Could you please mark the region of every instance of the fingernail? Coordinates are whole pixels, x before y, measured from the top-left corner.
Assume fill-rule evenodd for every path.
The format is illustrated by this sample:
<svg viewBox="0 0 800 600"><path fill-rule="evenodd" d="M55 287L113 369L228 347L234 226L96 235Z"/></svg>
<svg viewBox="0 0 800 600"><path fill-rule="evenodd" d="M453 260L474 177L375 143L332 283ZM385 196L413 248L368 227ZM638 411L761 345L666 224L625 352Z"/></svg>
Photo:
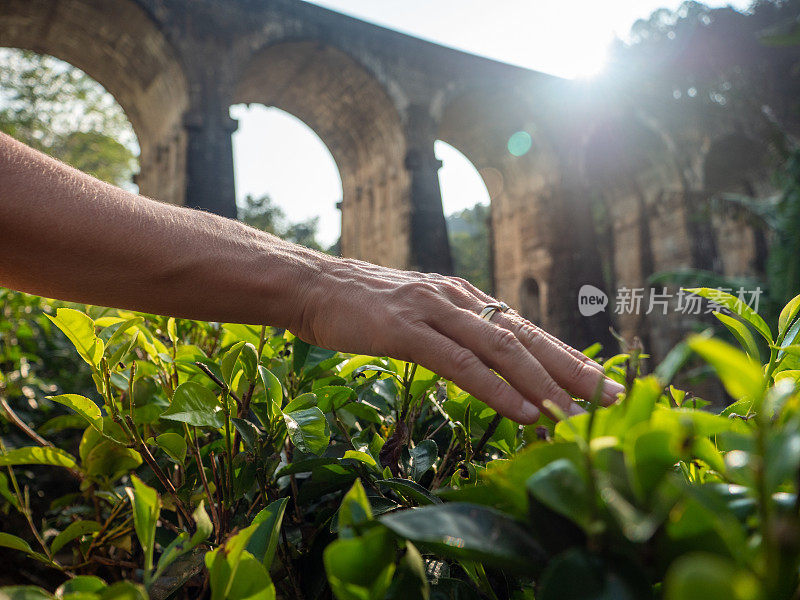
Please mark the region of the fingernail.
<svg viewBox="0 0 800 600"><path fill-rule="evenodd" d="M540 410L532 404L526 402L522 405L520 413L523 419L528 424L532 423L538 420L540 415Z"/></svg>
<svg viewBox="0 0 800 600"><path fill-rule="evenodd" d="M618 398L618 394L623 393L625 390L624 386L613 380L607 378L603 384L602 393L603 399L610 403L615 402Z"/></svg>

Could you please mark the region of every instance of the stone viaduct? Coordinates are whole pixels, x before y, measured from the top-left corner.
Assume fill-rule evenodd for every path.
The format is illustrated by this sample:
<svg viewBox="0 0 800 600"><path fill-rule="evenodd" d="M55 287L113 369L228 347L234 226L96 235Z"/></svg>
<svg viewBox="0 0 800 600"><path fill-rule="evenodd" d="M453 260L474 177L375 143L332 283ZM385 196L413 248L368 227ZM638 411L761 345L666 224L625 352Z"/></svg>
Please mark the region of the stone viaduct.
<svg viewBox="0 0 800 600"><path fill-rule="evenodd" d="M652 272L667 268L707 267L729 274L747 274L758 268L759 240L742 224L721 217L703 227L692 216L693 200L722 190L753 189L765 181L759 133L751 135L729 118L711 123L683 114L676 126L683 136L669 135L669 127L647 111L624 102L599 102L580 84L459 52L353 19L298 0L4 0L0 4L0 46L22 48L52 55L85 70L113 95L129 117L141 146L139 185L142 194L235 217L231 135L238 124L228 116L230 105L245 102L278 107L300 118L320 136L334 157L342 178L342 254L391 266L448 273L452 268L440 196L434 140L443 140L460 151L479 169L490 195L494 293L551 331L577 345L608 339L608 313L584 319L577 310L577 290L584 284L639 287ZM533 144L525 153L509 152L508 141L517 132L527 132ZM624 335L648 328L640 315L616 320ZM605 213L606 232L596 232L597 210Z"/></svg>

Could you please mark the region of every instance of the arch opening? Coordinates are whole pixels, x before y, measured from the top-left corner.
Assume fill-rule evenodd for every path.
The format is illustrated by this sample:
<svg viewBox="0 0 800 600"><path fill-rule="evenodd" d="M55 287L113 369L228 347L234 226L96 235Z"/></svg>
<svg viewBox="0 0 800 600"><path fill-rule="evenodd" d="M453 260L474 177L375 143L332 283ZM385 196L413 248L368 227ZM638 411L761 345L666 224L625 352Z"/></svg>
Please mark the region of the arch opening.
<svg viewBox="0 0 800 600"><path fill-rule="evenodd" d="M97 178L134 192L139 191L133 180L138 171L139 143L129 119L117 101L103 86L77 67L54 57L16 48L0 48L0 129L19 140Z"/></svg>
<svg viewBox="0 0 800 600"><path fill-rule="evenodd" d="M445 142L437 140L434 146L435 156L443 162L439 172L440 188L455 276L464 278L483 291L491 292L492 284L490 238L490 197L483 178L474 165L460 152Z"/></svg>
<svg viewBox="0 0 800 600"><path fill-rule="evenodd" d="M438 138L457 149L475 166L487 191L490 221L488 258L492 275L492 293L519 310L522 304L522 282L527 277L534 277L539 281L549 281L554 263L551 217L561 190L562 178L558 159L545 129L537 118L537 111L530 101L519 96L512 90L495 87L471 90L453 99L443 111ZM537 315L543 320L554 314L543 308ZM557 325L549 322L544 324L557 330Z"/></svg>
<svg viewBox="0 0 800 600"><path fill-rule="evenodd" d="M257 105L238 104L231 107L231 117L237 119L239 126L233 137L237 205L241 220L250 221L255 216L270 211L269 219L261 219L261 224L270 228L272 232L316 249L326 250L337 253L341 231L341 217L338 206L342 196L342 183L338 167L332 155L319 136L305 123L283 110Z"/></svg>
<svg viewBox="0 0 800 600"><path fill-rule="evenodd" d="M243 70L233 98L236 103L253 103L276 108L292 115L310 127L329 150L341 176L341 254L400 268L406 266L408 259L408 213L409 179L405 166L405 139L399 114L392 101L377 79L351 57L338 49L311 41L287 41L268 46L255 53Z"/></svg>
<svg viewBox="0 0 800 600"><path fill-rule="evenodd" d="M519 298L520 298L519 312L533 323L540 323L542 316L542 301L540 287L536 279L532 277L526 277L520 284Z"/></svg>
<svg viewBox="0 0 800 600"><path fill-rule="evenodd" d="M136 181L141 193L166 201L181 204L185 193L185 139L182 120L188 105L188 87L182 67L171 45L150 16L134 0L123 0L113 3L113 11L103 0L63 0L57 3L30 2L26 0L8 0L0 4L0 47L19 48L55 57L80 69L104 87L117 101L130 121L140 146L140 171Z"/></svg>

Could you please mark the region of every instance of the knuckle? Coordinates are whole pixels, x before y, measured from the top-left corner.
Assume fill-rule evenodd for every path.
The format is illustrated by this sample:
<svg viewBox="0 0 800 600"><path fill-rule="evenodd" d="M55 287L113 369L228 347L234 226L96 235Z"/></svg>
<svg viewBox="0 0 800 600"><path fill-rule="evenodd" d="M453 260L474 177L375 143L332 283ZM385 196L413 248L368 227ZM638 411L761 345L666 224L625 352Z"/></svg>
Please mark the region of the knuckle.
<svg viewBox="0 0 800 600"><path fill-rule="evenodd" d="M474 355L469 351L465 349L461 349L454 352L451 357L450 361L453 367L456 372L464 372L473 368L475 359Z"/></svg>
<svg viewBox="0 0 800 600"><path fill-rule="evenodd" d="M568 360L567 373L567 377L573 380L578 380L590 375L589 368L586 364L576 359Z"/></svg>
<svg viewBox="0 0 800 600"><path fill-rule="evenodd" d="M516 336L509 330L501 328L496 328L492 340L492 347L496 352L504 354L515 352L519 346L519 342Z"/></svg>
<svg viewBox="0 0 800 600"><path fill-rule="evenodd" d="M524 344L528 347L539 346L547 339L542 335L542 331L527 321L525 321L519 324L519 334Z"/></svg>

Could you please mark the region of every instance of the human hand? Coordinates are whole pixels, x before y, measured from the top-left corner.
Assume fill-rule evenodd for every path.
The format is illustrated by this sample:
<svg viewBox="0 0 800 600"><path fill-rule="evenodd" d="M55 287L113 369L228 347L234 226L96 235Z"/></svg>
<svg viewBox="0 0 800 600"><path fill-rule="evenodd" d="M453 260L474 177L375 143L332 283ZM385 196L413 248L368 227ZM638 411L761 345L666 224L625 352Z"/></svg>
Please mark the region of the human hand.
<svg viewBox="0 0 800 600"><path fill-rule="evenodd" d="M554 417L544 404L548 399L569 416L584 411L569 394L589 400L602 385L601 399L604 404L611 404L624 387L605 376L602 366L511 311L495 313L489 322L479 317L480 310L495 300L462 279L393 269L353 260L332 258L324 263L316 278L307 282L303 302L299 302L290 330L309 343L346 352L391 357L420 364L450 380L506 417L525 424L535 422L542 411Z"/></svg>

